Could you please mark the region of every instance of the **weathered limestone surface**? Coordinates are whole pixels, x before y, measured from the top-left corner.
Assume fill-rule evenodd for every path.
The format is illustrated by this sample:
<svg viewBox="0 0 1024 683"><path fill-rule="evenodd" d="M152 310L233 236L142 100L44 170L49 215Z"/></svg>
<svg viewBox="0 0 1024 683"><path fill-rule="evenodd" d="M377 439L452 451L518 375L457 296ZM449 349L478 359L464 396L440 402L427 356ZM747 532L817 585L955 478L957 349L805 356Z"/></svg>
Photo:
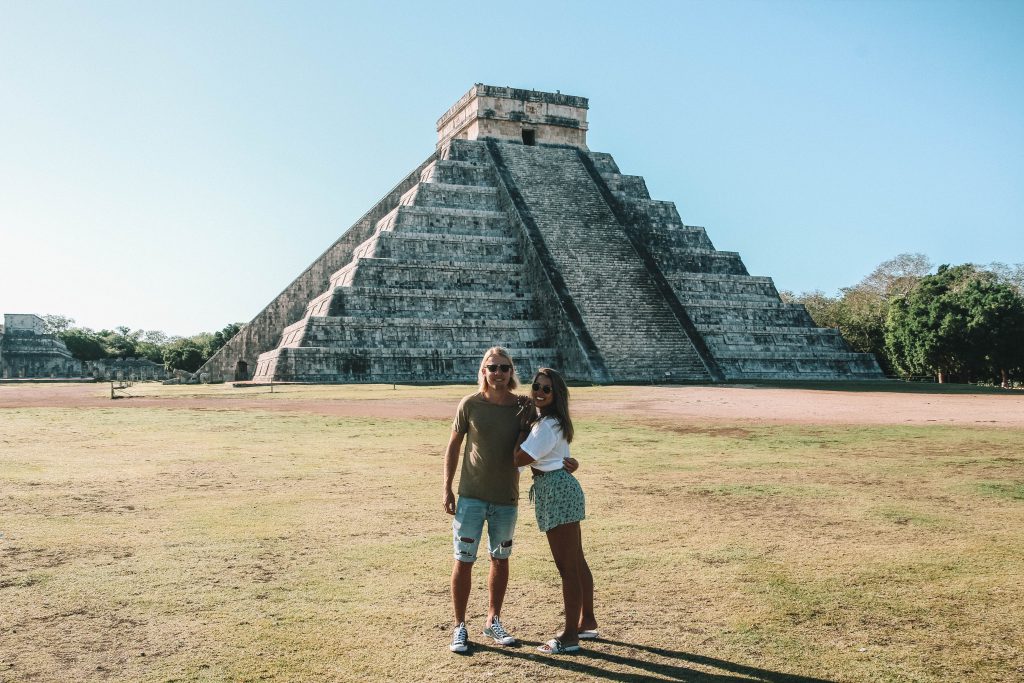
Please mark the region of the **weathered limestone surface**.
<svg viewBox="0 0 1024 683"><path fill-rule="evenodd" d="M649 273L574 148L536 147L503 143L492 145L522 199L521 213L530 215L537 228L538 236L552 256L552 266L561 273L612 380L662 379L667 375L677 379L708 380L710 375L664 297L659 292Z"/></svg>
<svg viewBox="0 0 1024 683"><path fill-rule="evenodd" d="M44 321L38 316L31 314L4 314L4 324L0 329L0 378L76 378L82 376L82 363L73 357L63 342L53 335L47 334Z"/></svg>
<svg viewBox="0 0 1024 683"><path fill-rule="evenodd" d="M262 381L347 382L467 381L475 376L482 350L496 343L510 348L523 377L540 365L551 365L577 380L609 381L878 378L881 372L872 356L853 353L835 330L816 328L803 306L782 303L770 278L749 275L738 253L717 251L703 228L684 225L673 203L651 199L642 177L622 174L611 156L586 150L586 98L476 85L438 121L438 150L373 208L198 372L214 381L251 378Z"/></svg>
<svg viewBox="0 0 1024 683"><path fill-rule="evenodd" d="M481 143L455 142L442 158L429 163L420 174L422 182L404 192L394 209L379 219L374 233L352 250L353 259L331 275L324 292L312 298L302 318L284 329L279 347L260 356L254 380L329 382L378 381L465 381L474 377L483 349L499 343L509 348L523 375L542 364L563 363L558 350L551 345L551 324L538 316L536 304L544 292L528 282L521 239L516 233L506 211L501 210L495 178Z"/></svg>
<svg viewBox="0 0 1024 683"><path fill-rule="evenodd" d="M567 145L586 149L586 142L588 99L582 97L520 89L477 84L437 121L438 150L445 148L454 139L489 139L543 145Z"/></svg>

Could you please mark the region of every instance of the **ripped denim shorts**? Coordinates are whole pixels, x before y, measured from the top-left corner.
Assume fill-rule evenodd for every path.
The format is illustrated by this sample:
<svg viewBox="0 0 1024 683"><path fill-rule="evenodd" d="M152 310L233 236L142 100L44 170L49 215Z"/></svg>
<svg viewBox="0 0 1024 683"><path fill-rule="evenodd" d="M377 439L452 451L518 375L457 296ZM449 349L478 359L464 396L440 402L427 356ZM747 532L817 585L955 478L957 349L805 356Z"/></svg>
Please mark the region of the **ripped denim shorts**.
<svg viewBox="0 0 1024 683"><path fill-rule="evenodd" d="M518 505L497 504L461 495L457 500L456 510L452 524L454 553L454 560L470 563L475 562L485 520L487 524L489 555L495 559L506 559L511 555L513 537L518 513Z"/></svg>

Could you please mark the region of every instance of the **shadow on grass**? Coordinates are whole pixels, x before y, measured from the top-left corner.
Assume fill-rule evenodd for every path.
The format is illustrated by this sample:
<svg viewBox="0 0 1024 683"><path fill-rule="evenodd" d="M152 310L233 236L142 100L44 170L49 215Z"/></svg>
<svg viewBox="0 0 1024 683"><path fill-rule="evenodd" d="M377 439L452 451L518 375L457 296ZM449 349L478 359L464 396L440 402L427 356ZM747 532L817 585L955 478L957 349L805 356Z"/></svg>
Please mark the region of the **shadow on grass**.
<svg viewBox="0 0 1024 683"><path fill-rule="evenodd" d="M771 683L835 683L829 680L770 671L701 655L601 638L593 642L620 647L634 652L622 655L586 648L576 653L553 656L536 653L535 648L539 644L521 640L522 647L508 648L474 643L468 655L477 650L489 652L599 679L629 683L653 683L669 681L681 681L689 683L749 683L756 680ZM709 668L719 669L722 673L700 671L684 664L654 662L644 654L680 661ZM633 673L605 668L604 664L638 669L643 672Z"/></svg>

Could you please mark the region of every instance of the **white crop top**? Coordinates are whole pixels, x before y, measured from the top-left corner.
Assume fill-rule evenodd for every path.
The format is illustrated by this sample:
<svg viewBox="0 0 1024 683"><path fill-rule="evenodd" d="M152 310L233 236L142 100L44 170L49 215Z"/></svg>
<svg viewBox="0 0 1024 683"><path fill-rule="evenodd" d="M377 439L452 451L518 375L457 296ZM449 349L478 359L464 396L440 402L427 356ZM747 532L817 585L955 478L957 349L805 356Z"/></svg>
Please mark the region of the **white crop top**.
<svg viewBox="0 0 1024 683"><path fill-rule="evenodd" d="M555 471L563 468L563 459L570 457L569 445L563 437L561 427L556 419L551 417L546 417L534 423L528 436L521 446L522 450L535 459L530 465L520 468L522 472L527 466L543 472Z"/></svg>

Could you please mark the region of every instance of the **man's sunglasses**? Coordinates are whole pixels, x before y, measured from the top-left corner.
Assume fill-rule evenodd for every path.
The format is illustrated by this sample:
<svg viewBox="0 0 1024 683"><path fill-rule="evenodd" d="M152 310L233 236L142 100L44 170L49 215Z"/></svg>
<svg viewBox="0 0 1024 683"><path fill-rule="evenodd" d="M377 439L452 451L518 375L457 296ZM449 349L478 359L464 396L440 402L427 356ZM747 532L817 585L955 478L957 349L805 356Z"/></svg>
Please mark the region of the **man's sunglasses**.
<svg viewBox="0 0 1024 683"><path fill-rule="evenodd" d="M553 390L552 385L543 385L543 386L538 383L533 383L532 386L533 391L542 391L546 394L551 394Z"/></svg>
<svg viewBox="0 0 1024 683"><path fill-rule="evenodd" d="M512 369L512 365L508 364L489 364L484 367L490 372L494 373L499 370L504 373L508 372Z"/></svg>

